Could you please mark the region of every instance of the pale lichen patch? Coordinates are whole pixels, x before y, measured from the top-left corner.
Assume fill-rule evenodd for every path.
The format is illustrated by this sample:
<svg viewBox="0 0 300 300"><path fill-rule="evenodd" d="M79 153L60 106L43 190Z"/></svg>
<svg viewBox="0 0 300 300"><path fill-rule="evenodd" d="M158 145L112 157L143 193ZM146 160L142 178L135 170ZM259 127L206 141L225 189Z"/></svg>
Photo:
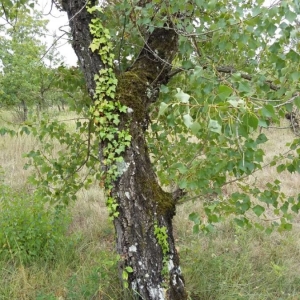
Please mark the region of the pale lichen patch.
<svg viewBox="0 0 300 300"><path fill-rule="evenodd" d="M129 252L137 252L137 247L134 245L133 245L129 247Z"/></svg>
<svg viewBox="0 0 300 300"><path fill-rule="evenodd" d="M149 292L151 299L163 300L167 299L165 297L164 289L162 287L158 286L159 287L151 287L149 288Z"/></svg>
<svg viewBox="0 0 300 300"><path fill-rule="evenodd" d="M170 258L168 262L168 270L170 271L174 268L174 264L172 259L173 257L174 256L170 256Z"/></svg>

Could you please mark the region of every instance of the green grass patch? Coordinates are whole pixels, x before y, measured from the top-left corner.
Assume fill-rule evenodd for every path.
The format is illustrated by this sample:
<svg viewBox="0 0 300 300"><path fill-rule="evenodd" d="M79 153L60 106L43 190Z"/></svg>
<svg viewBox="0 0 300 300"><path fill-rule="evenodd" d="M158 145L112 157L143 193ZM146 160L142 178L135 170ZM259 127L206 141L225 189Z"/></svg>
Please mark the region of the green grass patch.
<svg viewBox="0 0 300 300"><path fill-rule="evenodd" d="M181 262L188 289L194 300L228 300L232 299L247 300L263 300L300 299L300 274L298 271L300 266L299 235L295 236L295 232L286 234L281 236L276 233L269 236L255 229L243 230L231 224L221 226L217 232L209 235L191 235L180 242L181 252Z"/></svg>

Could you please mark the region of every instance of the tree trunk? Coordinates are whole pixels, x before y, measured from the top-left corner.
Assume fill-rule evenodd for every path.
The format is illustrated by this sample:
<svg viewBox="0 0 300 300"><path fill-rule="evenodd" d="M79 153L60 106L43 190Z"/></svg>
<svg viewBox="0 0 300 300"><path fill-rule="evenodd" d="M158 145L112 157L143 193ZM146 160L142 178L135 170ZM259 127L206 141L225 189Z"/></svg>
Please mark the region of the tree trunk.
<svg viewBox="0 0 300 300"><path fill-rule="evenodd" d="M27 120L28 116L28 108L26 104L25 100L21 100L21 104L23 112L23 117L22 115L23 121L24 122Z"/></svg>
<svg viewBox="0 0 300 300"><path fill-rule="evenodd" d="M124 160L123 169L119 178L113 183L112 196L117 200L119 216L113 220L117 236L117 251L120 255L120 276L127 265L132 268L133 272L128 274L128 285L134 293L137 299L156 300L187 300L184 284L179 265L179 259L174 243L172 221L175 211L176 202L182 193L179 191L173 194L164 192L159 185L151 164L144 134L147 127L149 118L148 111L149 105L157 100L160 83L167 83L172 61L177 50L178 37L174 30L159 28L151 33L142 51L131 68L119 76L117 90L116 99L129 108L128 113L121 115L120 131L124 125L129 123L129 130L132 138L131 144L123 155ZM93 96L95 85L94 77L104 66L99 55L90 51L89 46L92 40L89 30L89 25L91 18L84 6L86 1L80 0L64 0L62 4L68 15L73 38L73 47L79 59L87 84L90 95Z"/></svg>

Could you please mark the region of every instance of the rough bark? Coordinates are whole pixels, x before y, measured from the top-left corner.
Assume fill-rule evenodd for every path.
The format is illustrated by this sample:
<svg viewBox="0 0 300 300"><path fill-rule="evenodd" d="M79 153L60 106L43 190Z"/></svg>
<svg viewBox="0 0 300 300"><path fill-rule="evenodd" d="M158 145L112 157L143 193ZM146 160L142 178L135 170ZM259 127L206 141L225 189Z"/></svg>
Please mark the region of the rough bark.
<svg viewBox="0 0 300 300"><path fill-rule="evenodd" d="M21 106L23 111L23 115L22 117L24 122L27 120L28 116L28 108L26 102L23 100L21 100Z"/></svg>
<svg viewBox="0 0 300 300"><path fill-rule="evenodd" d="M171 63L177 50L177 42L178 38L174 30L161 28L153 31L140 54L130 69L119 76L116 99L131 109L129 113L123 115L120 127L129 123L129 130L132 137L131 144L123 155L124 163L122 172L117 180L113 184L112 194L119 205L118 209L119 215L114 221L117 238L117 250L121 257L120 270L127 266L133 267L133 273L129 274L129 286L135 293L137 299L158 300L162 299L182 300L187 299L184 284L179 265L179 259L174 242L172 224L172 219L175 214L176 201L180 193L165 193L159 185L151 164L144 134L148 124L148 109L151 102L157 101L159 84L167 82L171 67ZM73 40L73 46L83 70L91 97L95 86L94 77L104 65L98 55L90 51L89 46L92 40L88 26L91 18L84 7L85 1L79 0L65 0L62 5L68 13ZM164 254L154 232L155 225L167 228L169 253Z"/></svg>

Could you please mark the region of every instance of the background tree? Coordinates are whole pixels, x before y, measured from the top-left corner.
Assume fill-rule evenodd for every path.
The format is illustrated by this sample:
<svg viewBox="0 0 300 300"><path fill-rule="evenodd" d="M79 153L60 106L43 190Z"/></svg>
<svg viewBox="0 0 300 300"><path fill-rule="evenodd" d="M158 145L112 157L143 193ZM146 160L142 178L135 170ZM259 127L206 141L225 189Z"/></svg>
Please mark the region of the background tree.
<svg viewBox="0 0 300 300"><path fill-rule="evenodd" d="M38 87L37 83L39 76L37 71L41 66L42 64L39 60L40 55L45 49L43 45L37 40L37 35L42 36L43 27L46 22L39 20L35 20L28 16L20 10L19 15L20 19L13 24L13 26L7 25L7 29L2 32L6 35L1 39L1 51L0 58L3 66L2 70L4 75L1 78L1 93L2 105L19 107L22 112L22 118L25 122L27 118L28 112L28 106L32 106L38 92Z"/></svg>
<svg viewBox="0 0 300 300"><path fill-rule="evenodd" d="M85 97L85 89L82 75L78 68L68 68L63 66L61 58L55 48L47 49L45 43L41 42L45 39L46 31L46 23L38 12L33 12L36 14L28 15L28 11L19 9L18 12L18 19L11 24L7 24L2 28L3 36L0 41L1 45L0 56L2 67L2 73L0 79L1 103L1 108L6 108L13 109L20 121L26 121L29 113L36 115L40 118L40 112L52 106L57 104L59 109L63 109L65 105L74 105L73 99L76 98L78 102Z"/></svg>

